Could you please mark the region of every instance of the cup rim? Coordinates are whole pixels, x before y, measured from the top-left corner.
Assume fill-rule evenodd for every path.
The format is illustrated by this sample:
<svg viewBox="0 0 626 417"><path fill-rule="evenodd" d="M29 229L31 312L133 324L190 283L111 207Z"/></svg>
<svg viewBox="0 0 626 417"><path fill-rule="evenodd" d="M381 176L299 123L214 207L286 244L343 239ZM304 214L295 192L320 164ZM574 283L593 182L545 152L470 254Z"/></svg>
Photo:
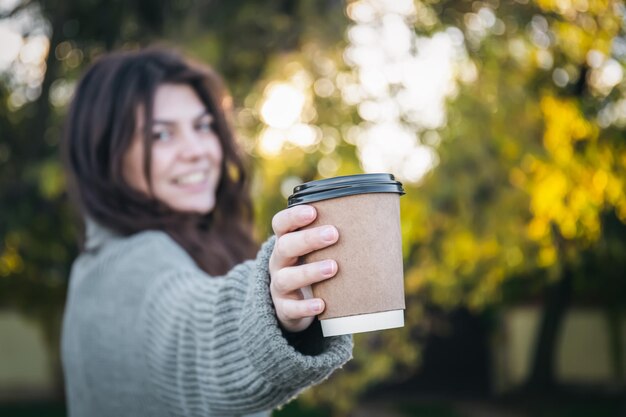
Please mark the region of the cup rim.
<svg viewBox="0 0 626 417"><path fill-rule="evenodd" d="M306 204L318 201L358 194L379 193L393 193L401 195L405 194L402 183L396 180L393 174L383 173L374 173L370 174L360 174L341 176L306 182L295 187L292 194L288 199L288 208L300 204Z"/></svg>

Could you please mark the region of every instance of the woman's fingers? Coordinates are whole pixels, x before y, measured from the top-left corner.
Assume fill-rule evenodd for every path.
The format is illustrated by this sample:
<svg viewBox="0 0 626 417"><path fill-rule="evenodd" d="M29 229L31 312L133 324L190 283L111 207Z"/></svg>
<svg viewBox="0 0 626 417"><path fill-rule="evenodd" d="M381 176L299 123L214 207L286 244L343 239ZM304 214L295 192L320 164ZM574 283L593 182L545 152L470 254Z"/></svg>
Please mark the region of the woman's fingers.
<svg viewBox="0 0 626 417"><path fill-rule="evenodd" d="M275 234L279 237L287 233L298 229L311 223L315 219L317 214L314 207L307 205L301 205L289 208L276 213L272 220L272 227Z"/></svg>
<svg viewBox="0 0 626 417"><path fill-rule="evenodd" d="M305 230L288 233L277 238L270 262L270 268L276 270L293 265L297 262L298 257L302 256L319 249L329 246L337 241L339 236L337 229L333 226L327 225Z"/></svg>
<svg viewBox="0 0 626 417"><path fill-rule="evenodd" d="M317 282L319 282L334 276L337 272L337 263L333 260L326 260L297 266L282 268L272 277L271 286L273 291L280 295L285 295Z"/></svg>
<svg viewBox="0 0 626 417"><path fill-rule="evenodd" d="M298 230L310 224L315 220L317 213L313 206L302 205L283 210L276 214L272 221L272 226L277 238L269 262L269 267L271 278L270 291L276 310L277 317L282 327L293 332L301 331L307 328L313 321L313 317L323 312L325 306L323 300L316 298L308 298L311 284L330 278L337 273L337 262L330 260L295 266L299 257L334 244L339 238L339 231L333 226L327 225L304 230Z"/></svg>
<svg viewBox="0 0 626 417"><path fill-rule="evenodd" d="M290 299L281 299L280 313L282 321L290 323L293 323L293 326L288 326L290 331L296 331L303 330L294 328L292 327L300 325L300 321L305 318L313 317L323 312L325 305L323 300L319 298L308 299L302 300ZM306 325L307 327L310 323L309 321Z"/></svg>

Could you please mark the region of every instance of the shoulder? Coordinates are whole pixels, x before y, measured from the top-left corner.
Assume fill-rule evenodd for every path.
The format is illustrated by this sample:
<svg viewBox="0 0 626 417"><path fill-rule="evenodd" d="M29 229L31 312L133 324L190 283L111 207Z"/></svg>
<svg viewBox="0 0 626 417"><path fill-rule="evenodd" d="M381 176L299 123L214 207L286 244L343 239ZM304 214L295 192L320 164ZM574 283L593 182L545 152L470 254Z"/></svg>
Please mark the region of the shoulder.
<svg viewBox="0 0 626 417"><path fill-rule="evenodd" d="M172 238L166 232L154 230L150 230L137 233L124 239L111 249L121 252L127 252L131 253L135 256L146 257L154 262L158 262L162 260L175 258L177 262L186 259L191 262L193 262L188 253Z"/></svg>
<svg viewBox="0 0 626 417"><path fill-rule="evenodd" d="M114 280L123 279L127 280L131 277L143 278L148 277L153 278L158 276L176 273L176 271L187 271L195 273L204 274L185 250L166 233L161 231L150 230L137 233L130 236L112 239L96 249L83 252L73 265L72 278L88 276L103 276L110 277Z"/></svg>
<svg viewBox="0 0 626 417"><path fill-rule="evenodd" d="M189 254L173 239L165 232L153 230L141 232L112 243L104 248L103 258L115 258L115 262L125 269L140 266L155 273L161 273L178 269L189 269L198 270L197 266Z"/></svg>

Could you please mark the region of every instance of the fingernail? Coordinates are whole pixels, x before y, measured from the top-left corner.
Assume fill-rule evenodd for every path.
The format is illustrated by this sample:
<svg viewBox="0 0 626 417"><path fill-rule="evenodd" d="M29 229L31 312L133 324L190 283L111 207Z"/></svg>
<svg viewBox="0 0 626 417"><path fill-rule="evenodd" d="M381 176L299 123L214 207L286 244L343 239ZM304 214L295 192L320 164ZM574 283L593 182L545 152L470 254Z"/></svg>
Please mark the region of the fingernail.
<svg viewBox="0 0 626 417"><path fill-rule="evenodd" d="M322 239L327 242L331 242L335 240L336 238L336 230L332 227L326 227L322 229L321 234Z"/></svg>
<svg viewBox="0 0 626 417"><path fill-rule="evenodd" d="M334 262L330 260L326 260L321 263L320 269L323 275L325 276L329 276L333 275L334 271L335 271Z"/></svg>
<svg viewBox="0 0 626 417"><path fill-rule="evenodd" d="M318 312L322 310L322 305L321 301L317 300L312 300L308 302L310 303L309 304L311 311Z"/></svg>
<svg viewBox="0 0 626 417"><path fill-rule="evenodd" d="M299 214L302 220L308 220L313 219L315 215L315 211L312 207L308 206L303 206L305 207L302 207Z"/></svg>

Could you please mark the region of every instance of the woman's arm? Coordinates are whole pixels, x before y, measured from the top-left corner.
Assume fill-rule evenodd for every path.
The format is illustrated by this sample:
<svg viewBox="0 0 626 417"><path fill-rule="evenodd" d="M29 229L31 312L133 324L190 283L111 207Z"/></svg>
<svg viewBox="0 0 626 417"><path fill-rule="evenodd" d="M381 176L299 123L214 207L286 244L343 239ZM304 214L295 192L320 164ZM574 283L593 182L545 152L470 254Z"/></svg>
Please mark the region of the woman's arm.
<svg viewBox="0 0 626 417"><path fill-rule="evenodd" d="M151 370L154 390L173 415L190 415L237 414L271 409L287 401L305 388L326 378L351 357L352 339L348 336L323 338L319 332L311 337L311 331L305 332L308 339L322 347L321 352L313 356L299 353L307 349L296 349L286 338L278 322L269 289L270 285L269 261L275 242L274 237L264 244L255 261L249 261L236 267L225 277L211 278L196 270L190 269L167 274L160 278L149 294L142 319L146 326L146 359ZM294 334L288 338L293 342Z"/></svg>

